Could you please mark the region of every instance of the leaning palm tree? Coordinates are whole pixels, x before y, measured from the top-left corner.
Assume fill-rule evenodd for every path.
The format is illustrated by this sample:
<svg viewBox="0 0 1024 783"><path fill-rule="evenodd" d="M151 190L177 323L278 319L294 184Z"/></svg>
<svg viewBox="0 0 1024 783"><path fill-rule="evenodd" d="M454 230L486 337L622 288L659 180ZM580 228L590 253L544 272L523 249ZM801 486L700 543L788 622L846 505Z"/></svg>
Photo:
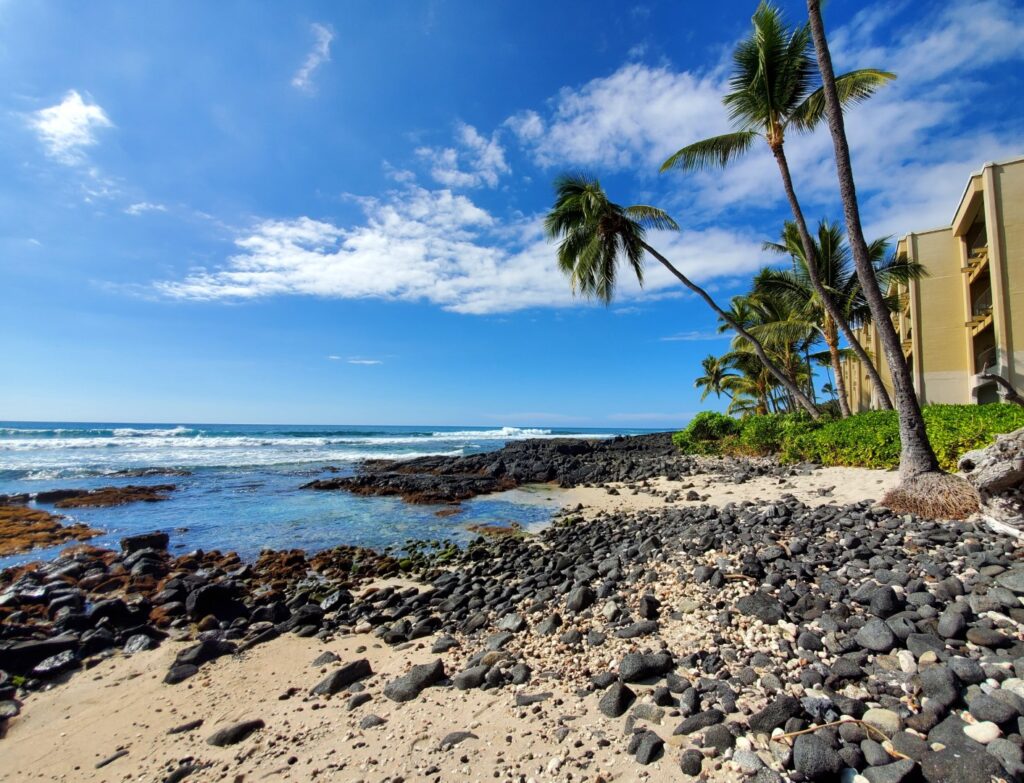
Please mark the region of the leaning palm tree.
<svg viewBox="0 0 1024 783"><path fill-rule="evenodd" d="M718 357L710 354L702 360L701 365L704 374L695 379L694 386L703 391L700 398L702 402L707 398L709 394L714 393L716 398L720 398L722 393L729 394L728 387L729 379L736 376L730 370L729 364L725 357Z"/></svg>
<svg viewBox="0 0 1024 783"><path fill-rule="evenodd" d="M750 149L759 137L766 141L776 160L790 207L807 257L813 257L814 247L793 184L784 147L787 131L807 132L819 125L825 114L821 87L816 88L816 71L809 28L805 25L790 30L778 9L766 2L761 2L752 18L753 32L734 51L730 91L723 99L736 130L683 147L665 161L661 168L662 172L675 168L694 170L723 167ZM818 277L816 267L809 267L811 283L847 341L864 364L881 407L891 408L891 401L877 371ZM881 85L895 77L891 73L874 69L859 69L837 77L836 84L843 106L869 98Z"/></svg>
<svg viewBox="0 0 1024 783"><path fill-rule="evenodd" d="M687 288L696 294L718 315L729 322L730 318L706 291L691 281L664 256L646 242L646 230L678 230L678 225L661 209L645 205L624 207L610 201L597 180L582 174L564 174L555 180L556 200L545 219L545 229L550 238L560 240L557 253L559 267L570 279L574 292L609 303L613 298L619 264L624 259L642 285L645 252L654 257ZM739 324L733 322L732 327L750 342L754 351L765 367L816 420L821 413L771 360L762 345Z"/></svg>
<svg viewBox="0 0 1024 783"><path fill-rule="evenodd" d="M838 223L821 220L818 225L813 256L808 259L794 222L786 221L779 242L765 242L762 247L769 251L790 256L795 262L792 270L763 269L755 279L754 290L763 297L785 299L795 311L802 313L824 342L836 381L840 411L843 418L851 415L840 365L841 353L839 327L835 319L825 306L812 283L811 265L817 266L817 277L836 305L843 320L852 325L863 325L873 320L859 280L851 264L849 247ZM887 288L893 283L905 283L923 276L926 272L921 264L909 260L903 255L887 255L888 239L876 239L869 247L870 260L877 280ZM886 301L888 312L897 312L899 304L894 296Z"/></svg>
<svg viewBox="0 0 1024 783"><path fill-rule="evenodd" d="M976 490L965 480L941 472L927 434L924 420L898 336L886 312L884 296L871 266L868 248L862 229L842 109L845 89L841 84L842 77L835 76L821 13L820 0L807 0L810 29L822 83L822 99L833 143L839 187L844 206L844 214L857 274L863 288L865 298L874 318L890 370L898 413L901 444L900 483L882 499L893 510L913 512L935 517L963 518L980 509L980 499Z"/></svg>

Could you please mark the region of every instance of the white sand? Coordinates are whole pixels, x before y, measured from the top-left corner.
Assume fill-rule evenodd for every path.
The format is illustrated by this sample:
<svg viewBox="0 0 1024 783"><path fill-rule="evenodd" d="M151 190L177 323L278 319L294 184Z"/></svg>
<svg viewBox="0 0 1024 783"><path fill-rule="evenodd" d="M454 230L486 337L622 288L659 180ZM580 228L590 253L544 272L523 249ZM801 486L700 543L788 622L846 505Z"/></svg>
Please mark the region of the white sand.
<svg viewBox="0 0 1024 783"><path fill-rule="evenodd" d="M741 484L735 484L717 474L705 474L674 481L663 478L637 483L642 489L633 490L620 483L611 483L602 487L578 487L564 491L563 502L570 508L582 503L584 518L600 512L622 512L664 509L667 505L684 506L698 506L706 503L719 506L746 501L771 500L787 493L812 506L834 503L842 505L868 499L879 500L885 492L897 482L897 472L858 468L830 467L817 470L811 474L784 478L758 477ZM684 500L690 490L697 492L703 499L694 501ZM665 495L678 490L679 498L666 504ZM608 487L614 487L619 494L609 494ZM831 490L823 495L818 490Z"/></svg>

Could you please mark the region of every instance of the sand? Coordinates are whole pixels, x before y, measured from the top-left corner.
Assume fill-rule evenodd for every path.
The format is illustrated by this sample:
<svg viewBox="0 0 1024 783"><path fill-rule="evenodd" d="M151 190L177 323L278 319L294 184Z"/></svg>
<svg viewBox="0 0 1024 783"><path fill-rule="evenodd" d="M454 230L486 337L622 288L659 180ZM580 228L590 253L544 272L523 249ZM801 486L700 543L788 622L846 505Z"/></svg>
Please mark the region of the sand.
<svg viewBox="0 0 1024 783"><path fill-rule="evenodd" d="M624 512L663 509L668 505L697 506L705 503L719 506L746 501L757 501L775 498L787 493L812 506L832 503L843 505L867 499L877 500L899 480L897 472L845 467L826 467L809 474L784 478L758 477L741 484L733 483L714 473L699 475L678 482L662 478L637 484L641 489L634 490L621 483L610 483L600 487L579 487L565 490L562 499L569 508L582 503L584 518L600 512ZM702 496L700 500L688 501L684 498L692 490ZM666 504L665 495L677 491L678 498ZM608 489L615 489L618 494L610 494Z"/></svg>
<svg viewBox="0 0 1024 783"><path fill-rule="evenodd" d="M593 663L606 667L633 643L620 640L601 650L602 661L582 661L554 649L548 660L557 673L547 677L539 665L522 693L552 692L539 704L517 708L514 689L461 691L440 687L427 688L416 700L400 705L382 696L383 685L415 664L436 659L429 651L433 638L421 639L405 649L389 648L372 635L352 634L326 644L316 638L281 637L241 655L210 662L194 678L172 687L161 682L170 664L186 643L169 641L156 650L128 657L120 653L46 691L31 694L0 744L0 781L160 781L185 758L209 766L186 777L186 781L224 780L239 783L262 780L396 781L679 781L679 750L670 734L677 719L667 718L655 729L669 741L663 758L644 768L625 752L625 717L611 721L597 712L597 695L575 696ZM583 518L607 511L665 508L665 493L694 490L717 506L748 499L769 499L790 492L809 504L842 503L878 497L895 481L895 473L833 467L785 480L762 478L739 485L724 483L711 474L677 482L657 480L639 492L617 485L617 496L604 488L577 488L564 493L566 506L584 505ZM376 675L365 683L373 699L349 712L346 694L314 699L307 695L332 667L311 667L312 660L328 649L345 661L367 657ZM218 749L205 741L217 728L254 717L264 720L267 726L236 745ZM697 627L680 624L665 637L673 649L686 649L714 629L711 619ZM441 655L449 675L458 672L477 645ZM719 765L707 779L736 781L744 777L728 762ZM440 747L443 737L459 730L475 734L454 747ZM190 732L168 735L170 728L201 718L204 725ZM387 721L377 728L359 729L359 721L372 713ZM685 595L686 585L669 585L667 598L676 602ZM128 753L97 770L96 764L121 750ZM527 646L546 644L533 638Z"/></svg>

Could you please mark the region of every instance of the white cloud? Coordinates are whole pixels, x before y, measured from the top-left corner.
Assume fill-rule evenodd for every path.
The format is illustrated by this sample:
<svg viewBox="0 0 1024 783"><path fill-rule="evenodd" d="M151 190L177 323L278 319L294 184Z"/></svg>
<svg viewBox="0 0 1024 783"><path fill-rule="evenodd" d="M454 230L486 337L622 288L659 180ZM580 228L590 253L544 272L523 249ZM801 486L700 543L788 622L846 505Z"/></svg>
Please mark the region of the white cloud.
<svg viewBox="0 0 1024 783"><path fill-rule="evenodd" d="M497 130L489 138L481 135L475 127L460 122L456 129L456 147L437 148L424 146L417 149L416 154L430 165L432 177L441 185L451 188L462 188L483 186L496 187L501 175L511 172L505 157L505 151L499 141Z"/></svg>
<svg viewBox="0 0 1024 783"><path fill-rule="evenodd" d="M114 126L99 104L88 102L77 90L70 90L59 104L36 111L29 115L29 125L35 130L50 156L67 165L74 165L85 161L84 148L97 144L96 130Z"/></svg>
<svg viewBox="0 0 1024 783"><path fill-rule="evenodd" d="M183 279L156 283L157 290L168 297L198 300L239 300L281 295L306 295L344 299L370 298L430 302L453 312L476 314L510 312L532 307L562 307L575 305L567 279L556 269L554 247L545 239L538 217L503 226L469 199L445 189L434 190L410 185L381 199L361 199L367 217L363 224L348 228L307 217L290 220L262 222L236 241L238 252L216 269L195 269ZM650 240L686 274L698 280L749 272L759 267L761 252L756 237L736 235L723 229L652 234ZM682 291L679 282L655 262L648 267L644 289L626 275L621 279L620 298L634 300L662 298Z"/></svg>
<svg viewBox="0 0 1024 783"><path fill-rule="evenodd" d="M132 204L125 208L124 212L129 215L136 216L149 212L167 212L167 207L162 204L142 201Z"/></svg>
<svg viewBox="0 0 1024 783"><path fill-rule="evenodd" d="M337 355L329 355L326 357L328 360L335 361L340 361L342 357Z"/></svg>
<svg viewBox="0 0 1024 783"><path fill-rule="evenodd" d="M381 360L371 359L354 358L350 358L348 361L349 364L358 365L371 366L384 364Z"/></svg>
<svg viewBox="0 0 1024 783"><path fill-rule="evenodd" d="M540 166L569 165L598 166L607 171L635 167L655 173L663 160L689 140L704 138L728 123L721 101L725 83L714 76L629 62L609 76L594 79L576 90L565 88L555 97L547 120L534 111L520 112L506 121Z"/></svg>
<svg viewBox="0 0 1024 783"><path fill-rule="evenodd" d="M330 61L330 49L334 36L333 30L328 26L318 23L312 23L311 28L314 38L314 44L302 65L293 77L291 83L294 88L307 92L312 92L314 88L313 77L318 68L324 63Z"/></svg>

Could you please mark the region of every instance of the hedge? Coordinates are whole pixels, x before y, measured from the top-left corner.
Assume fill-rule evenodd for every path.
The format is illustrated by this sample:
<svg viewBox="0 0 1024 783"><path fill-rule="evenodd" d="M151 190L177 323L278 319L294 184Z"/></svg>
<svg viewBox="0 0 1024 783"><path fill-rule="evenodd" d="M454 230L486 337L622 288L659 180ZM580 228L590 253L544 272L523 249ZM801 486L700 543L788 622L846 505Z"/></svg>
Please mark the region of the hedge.
<svg viewBox="0 0 1024 783"><path fill-rule="evenodd" d="M756 415L738 419L711 412L698 414L685 429L675 434L673 440L684 453L743 456L776 455L784 462L815 462L826 465L851 466L888 469L898 467L900 449L898 419L896 411L868 411L843 419L823 419L816 422L804 414L780 414ZM996 435L1024 427L1024 407L998 403L986 405L930 405L923 409L928 434L942 469L955 470L958 459L964 452L989 445Z"/></svg>

